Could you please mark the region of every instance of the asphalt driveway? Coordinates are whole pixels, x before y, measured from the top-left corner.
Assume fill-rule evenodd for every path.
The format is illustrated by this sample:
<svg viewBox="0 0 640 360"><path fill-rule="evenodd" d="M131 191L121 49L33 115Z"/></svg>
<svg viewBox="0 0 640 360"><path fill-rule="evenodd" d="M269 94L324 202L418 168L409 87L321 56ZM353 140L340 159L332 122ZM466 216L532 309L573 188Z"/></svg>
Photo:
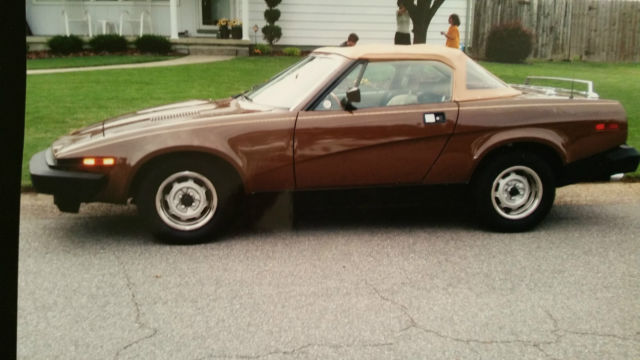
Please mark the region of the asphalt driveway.
<svg viewBox="0 0 640 360"><path fill-rule="evenodd" d="M455 218L464 203L447 206L355 207L347 211L330 203L298 209L293 221L285 200L272 199L278 211L263 213L248 226L235 229L221 241L197 246L168 246L154 242L139 225L134 206L83 205L80 214L60 214L46 195L26 194L22 196L19 275L18 354L20 359L467 359L640 359L640 183L572 186L559 190L555 207L546 221L536 231L518 234L498 234L478 230L471 219Z"/></svg>

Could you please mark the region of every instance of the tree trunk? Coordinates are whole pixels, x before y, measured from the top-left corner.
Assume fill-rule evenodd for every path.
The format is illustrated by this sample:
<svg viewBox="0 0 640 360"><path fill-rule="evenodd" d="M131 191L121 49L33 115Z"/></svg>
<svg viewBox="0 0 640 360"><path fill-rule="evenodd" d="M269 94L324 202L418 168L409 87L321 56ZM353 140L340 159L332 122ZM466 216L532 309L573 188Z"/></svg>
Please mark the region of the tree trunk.
<svg viewBox="0 0 640 360"><path fill-rule="evenodd" d="M444 2L446 0L417 0L417 4L412 0L402 0L403 4L408 11L413 24L414 44L422 44L426 43L427 30L433 17L439 8Z"/></svg>
<svg viewBox="0 0 640 360"><path fill-rule="evenodd" d="M416 44L426 44L426 41L427 27L422 25L423 26L416 26L416 23L414 23L413 31L414 35L414 39L413 43ZM417 23L420 24L425 24L423 23Z"/></svg>

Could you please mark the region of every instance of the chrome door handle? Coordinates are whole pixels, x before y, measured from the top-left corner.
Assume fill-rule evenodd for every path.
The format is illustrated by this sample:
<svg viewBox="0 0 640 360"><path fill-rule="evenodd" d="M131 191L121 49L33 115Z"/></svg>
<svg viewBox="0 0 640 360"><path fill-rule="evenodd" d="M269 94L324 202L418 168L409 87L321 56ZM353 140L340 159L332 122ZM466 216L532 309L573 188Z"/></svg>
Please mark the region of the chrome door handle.
<svg viewBox="0 0 640 360"><path fill-rule="evenodd" d="M425 113L423 116L423 120L425 124L429 124L442 123L446 122L446 118L444 113L437 112L439 113Z"/></svg>

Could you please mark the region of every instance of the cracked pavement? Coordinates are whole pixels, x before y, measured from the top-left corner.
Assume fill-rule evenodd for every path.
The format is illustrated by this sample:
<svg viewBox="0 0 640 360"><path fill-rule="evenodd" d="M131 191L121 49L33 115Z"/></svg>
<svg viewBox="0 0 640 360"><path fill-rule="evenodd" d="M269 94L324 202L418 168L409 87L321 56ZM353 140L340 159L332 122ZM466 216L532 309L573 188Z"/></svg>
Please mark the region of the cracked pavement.
<svg viewBox="0 0 640 360"><path fill-rule="evenodd" d="M219 242L194 246L168 246L154 242L139 225L135 208L95 204L83 205L79 214L59 214L48 195L23 194L21 207L18 322L18 359L28 359L310 359L640 359L640 182L571 186L559 189L555 207L547 220L536 231L518 234L497 234L478 230L472 222L454 218L462 203L446 209L425 207L333 209L305 209L293 228L284 201L274 201L276 212L267 215L275 221L257 221L233 231Z"/></svg>

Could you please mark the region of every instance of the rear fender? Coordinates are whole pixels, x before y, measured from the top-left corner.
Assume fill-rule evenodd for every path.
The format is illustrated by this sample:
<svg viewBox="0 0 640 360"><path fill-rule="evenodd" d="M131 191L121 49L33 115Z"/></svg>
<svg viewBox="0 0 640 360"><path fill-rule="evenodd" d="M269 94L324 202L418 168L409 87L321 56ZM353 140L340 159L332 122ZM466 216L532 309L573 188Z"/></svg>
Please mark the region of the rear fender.
<svg viewBox="0 0 640 360"><path fill-rule="evenodd" d="M564 149L567 149L566 137L553 130L540 128L520 128L489 134L485 137L480 137L471 144L471 151L473 155L473 162L475 166L490 153L496 149L517 144L538 144L553 150L564 165L567 161L568 155Z"/></svg>
<svg viewBox="0 0 640 360"><path fill-rule="evenodd" d="M567 155L563 147L568 138L552 130L532 127L507 130L496 130L480 136L475 132L458 133L453 136L425 179L424 184L463 183L469 183L474 173L483 160L496 151L501 150L508 151L510 147L524 147L535 151L540 150L557 158L556 165L561 166L567 162Z"/></svg>

